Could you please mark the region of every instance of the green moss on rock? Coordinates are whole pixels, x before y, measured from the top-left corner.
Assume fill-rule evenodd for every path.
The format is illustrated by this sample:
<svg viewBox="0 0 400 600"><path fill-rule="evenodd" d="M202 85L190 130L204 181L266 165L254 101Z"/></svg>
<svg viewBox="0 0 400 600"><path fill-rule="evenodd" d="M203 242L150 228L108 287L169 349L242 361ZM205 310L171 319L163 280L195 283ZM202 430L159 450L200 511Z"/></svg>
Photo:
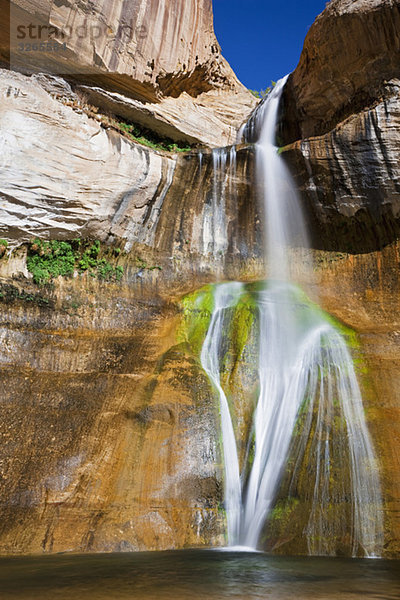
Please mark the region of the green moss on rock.
<svg viewBox="0 0 400 600"><path fill-rule="evenodd" d="M209 285L184 297L181 302L182 310L182 320L177 334L177 338L180 342L184 341L188 342L193 352L196 356L200 356L202 346L204 342L210 322L211 317L214 305L213 290L213 286Z"/></svg>

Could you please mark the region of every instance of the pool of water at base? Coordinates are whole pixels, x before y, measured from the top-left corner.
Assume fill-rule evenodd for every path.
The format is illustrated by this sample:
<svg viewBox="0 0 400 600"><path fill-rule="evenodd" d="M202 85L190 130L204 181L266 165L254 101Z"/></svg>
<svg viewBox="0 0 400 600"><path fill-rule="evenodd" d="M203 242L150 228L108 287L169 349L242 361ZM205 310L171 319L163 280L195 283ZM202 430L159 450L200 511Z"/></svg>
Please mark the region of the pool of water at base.
<svg viewBox="0 0 400 600"><path fill-rule="evenodd" d="M357 559L300 557L281 557L258 553L209 550L184 550L178 551L79 555L69 554L23 557L0 557L0 599L5 600L124 600L130 599L151 600L221 600L227 598L241 600L301 600L305 599L326 600L361 599L400 600L400 561Z"/></svg>

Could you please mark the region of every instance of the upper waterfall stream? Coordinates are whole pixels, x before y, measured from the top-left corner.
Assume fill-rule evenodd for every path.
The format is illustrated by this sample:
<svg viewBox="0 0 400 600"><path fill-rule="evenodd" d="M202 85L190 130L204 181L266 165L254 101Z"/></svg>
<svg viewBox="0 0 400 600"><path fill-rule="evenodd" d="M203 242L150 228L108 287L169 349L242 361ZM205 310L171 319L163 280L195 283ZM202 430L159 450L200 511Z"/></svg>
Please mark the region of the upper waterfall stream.
<svg viewBox="0 0 400 600"><path fill-rule="evenodd" d="M304 531L309 554L335 554L340 540L349 537L348 546L352 555L376 556L380 554L382 543L382 505L379 478L374 451L365 420L361 394L351 356L344 338L323 312L297 287L292 279L289 248L294 247L308 249L307 233L294 183L275 145L277 116L285 78L279 82L267 98L258 108L242 132L246 141L256 141L257 177L264 197L267 281L250 294L254 309L253 342L256 346L258 391L254 404L251 430L243 445L247 451L239 453L234 398L227 383L226 358L231 350L230 334L235 313L244 297L249 297L248 286L237 282L223 283L213 285L213 311L201 354L201 363L219 395L225 474L225 501L229 544L257 548L281 485L286 481L287 495L298 500L298 481L306 469L309 483L309 515ZM307 269L307 251L303 263Z"/></svg>

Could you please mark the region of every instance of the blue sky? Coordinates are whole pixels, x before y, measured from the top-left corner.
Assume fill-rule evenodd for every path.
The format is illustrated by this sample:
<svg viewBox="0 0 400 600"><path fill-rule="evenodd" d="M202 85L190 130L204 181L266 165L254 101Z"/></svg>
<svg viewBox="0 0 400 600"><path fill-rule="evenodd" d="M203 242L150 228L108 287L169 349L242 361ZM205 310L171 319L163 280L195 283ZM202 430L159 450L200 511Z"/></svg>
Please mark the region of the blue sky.
<svg viewBox="0 0 400 600"><path fill-rule="evenodd" d="M297 65L305 37L309 28L317 15L325 8L326 0L213 0L214 27L217 38L221 46L223 55L228 61L243 84L251 89L260 90L270 85L270 80L276 80L292 71Z"/></svg>

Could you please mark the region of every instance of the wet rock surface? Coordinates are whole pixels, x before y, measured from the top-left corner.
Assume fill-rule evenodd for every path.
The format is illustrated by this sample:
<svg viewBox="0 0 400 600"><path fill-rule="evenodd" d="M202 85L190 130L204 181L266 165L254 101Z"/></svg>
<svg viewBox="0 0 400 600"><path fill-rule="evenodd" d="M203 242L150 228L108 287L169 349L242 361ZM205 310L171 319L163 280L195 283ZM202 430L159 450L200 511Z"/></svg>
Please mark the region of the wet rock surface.
<svg viewBox="0 0 400 600"><path fill-rule="evenodd" d="M222 476L217 401L194 352L176 335L182 314L181 297L215 279L252 280L263 278L262 216L254 187L254 147L250 145L212 153L209 149L179 155L155 151L139 145L61 101L76 99L76 92L63 79L40 75L28 76L3 70L0 79L0 139L3 156L0 173L0 235L14 248L36 236L53 239L95 238L125 251L119 260L125 271L122 283L98 283L87 275L57 280L53 289L34 286L26 269L24 249L0 259L1 350L0 551L6 553L164 549L198 545L223 544ZM289 81L283 108L287 125L280 133L287 161L298 182L316 249L316 273L322 306L358 333L368 373L361 373L367 417L381 465L385 518L385 555L399 556L400 449L399 346L399 164L398 2L333 0L309 32L299 67ZM236 128L254 105L221 58L210 23L210 3L179 3L179 13L164 11L162 21L156 21L153 2L150 25L159 27L158 42L163 48L147 66L140 58L136 76L131 78L128 47L112 53L103 38L94 49L102 68L75 83L86 84L91 101L129 120L136 120L176 139L220 145L232 140ZM301 527L292 528L294 512L272 525L264 547L283 553L304 553ZM71 15L87 15L88 3L42 3L43 16L57 23ZM91 4L93 22L120 23L124 2ZM182 42L168 64L162 61L170 46L176 19L182 19ZM73 44L69 49L73 66L94 67L88 47L82 48L82 63ZM191 40L194 17L205 22L199 40ZM243 430L248 426L246 409L240 416ZM195 51L207 39L208 49ZM143 15L137 14L137 24L144 24ZM237 371L238 384L246 375Z"/></svg>
<svg viewBox="0 0 400 600"><path fill-rule="evenodd" d="M39 306L20 299L11 303L1 296L1 356L0 377L2 381L0 468L1 472L0 551L4 553L75 551L117 551L162 549L222 543L223 516L219 509L222 494L217 414L212 391L199 363L175 336L181 308L175 303L160 300L154 288L150 296L141 294L139 286L120 287L116 285L95 283L85 276L79 280L66 282L55 291L41 289L41 293L62 301L60 306ZM20 280L18 286L26 288L26 283Z"/></svg>
<svg viewBox="0 0 400 600"><path fill-rule="evenodd" d="M400 80L393 80L385 85L385 97L373 106L349 117L325 135L307 138L286 147L283 155L286 159L294 176L302 197L313 239L313 246L330 250L353 252L368 252L391 243L399 237L400 229L400 186L400 172L398 159L400 148L400 104L399 100Z"/></svg>

